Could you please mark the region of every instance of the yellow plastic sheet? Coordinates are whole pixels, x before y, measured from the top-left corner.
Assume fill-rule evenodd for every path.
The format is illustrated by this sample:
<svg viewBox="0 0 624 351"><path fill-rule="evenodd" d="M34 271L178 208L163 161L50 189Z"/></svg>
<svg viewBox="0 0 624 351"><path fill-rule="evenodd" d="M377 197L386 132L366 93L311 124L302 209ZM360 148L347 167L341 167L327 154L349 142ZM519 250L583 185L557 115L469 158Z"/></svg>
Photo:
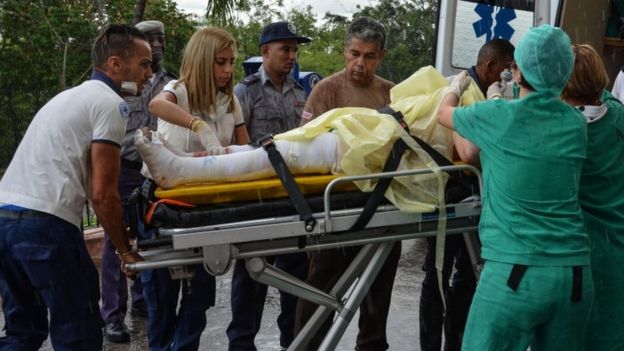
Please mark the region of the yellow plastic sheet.
<svg viewBox="0 0 624 351"><path fill-rule="evenodd" d="M338 108L327 112L308 123L304 126L276 136L277 140L304 140L313 138L319 134L332 130L339 135L346 150L340 167L346 175L360 175L381 172L394 143L398 138L402 138L413 151L404 154L398 169L403 170L422 168L432 168L432 174L395 178L386 193L385 197L402 210L408 212L432 211L436 205L443 205L444 187L446 175L441 173L432 159L400 126L392 116L379 113L375 110L364 108ZM452 136L449 130L438 124L435 116L441 100L447 92L448 81L430 65L419 70L391 90L391 106L394 110L402 112L412 134L418 136L448 158L452 157ZM462 98L464 104L484 99L482 94L473 82ZM356 182L361 191L372 191L377 180Z"/></svg>

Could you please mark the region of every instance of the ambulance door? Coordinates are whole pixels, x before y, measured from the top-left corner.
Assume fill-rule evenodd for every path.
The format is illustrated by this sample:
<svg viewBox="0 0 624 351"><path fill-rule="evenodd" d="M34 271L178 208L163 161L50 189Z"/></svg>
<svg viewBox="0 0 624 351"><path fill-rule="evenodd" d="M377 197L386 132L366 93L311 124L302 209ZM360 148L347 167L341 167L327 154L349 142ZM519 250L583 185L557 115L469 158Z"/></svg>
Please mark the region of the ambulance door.
<svg viewBox="0 0 624 351"><path fill-rule="evenodd" d="M561 1L553 0L441 0L438 4L438 20L435 56L435 68L445 76L449 76L472 66L476 63L478 52L482 45L495 38L509 39L514 45L529 28L547 23L556 25Z"/></svg>

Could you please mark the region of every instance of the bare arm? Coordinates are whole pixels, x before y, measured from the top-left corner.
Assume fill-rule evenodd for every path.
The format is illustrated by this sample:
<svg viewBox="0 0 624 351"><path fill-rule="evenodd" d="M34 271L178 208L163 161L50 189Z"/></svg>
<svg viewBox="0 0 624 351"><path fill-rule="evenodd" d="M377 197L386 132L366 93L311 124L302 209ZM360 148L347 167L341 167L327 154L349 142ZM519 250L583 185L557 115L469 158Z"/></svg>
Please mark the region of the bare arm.
<svg viewBox="0 0 624 351"><path fill-rule="evenodd" d="M234 130L234 140L236 144L241 145L245 145L249 143L250 142L250 138L247 130L245 125L244 124L242 125L236 126Z"/></svg>
<svg viewBox="0 0 624 351"><path fill-rule="evenodd" d="M142 260L138 254L134 253L130 253L131 250L123 221L123 212L120 197L117 188L117 179L119 174L120 162L120 151L118 147L114 145L103 143L93 143L91 150L91 166L92 170L91 179L91 201L98 219L109 236L113 244L117 249L123 263L132 263Z"/></svg>
<svg viewBox="0 0 624 351"><path fill-rule="evenodd" d="M149 110L151 113L168 122L182 127L190 129L191 123L195 117L185 111L181 107L177 105L177 100L174 94L164 90L152 99L149 104Z"/></svg>
<svg viewBox="0 0 624 351"><path fill-rule="evenodd" d="M438 110L437 115L438 122L449 129L454 130L453 115L454 110L458 106L459 102L459 98L456 94L448 93L443 98L441 102Z"/></svg>
<svg viewBox="0 0 624 351"><path fill-rule="evenodd" d="M463 162L474 165L479 165L479 157L480 149L470 141L462 137L457 133L454 130L453 114L456 108L459 103L459 99L457 95L452 93L449 93L442 99L437 115L438 122L444 126L454 131L453 136L454 143L458 153Z"/></svg>
<svg viewBox="0 0 624 351"><path fill-rule="evenodd" d="M457 152L463 162L476 166L479 166L480 162L479 153L480 155L480 149L470 141L462 137L457 133L453 131L453 139Z"/></svg>

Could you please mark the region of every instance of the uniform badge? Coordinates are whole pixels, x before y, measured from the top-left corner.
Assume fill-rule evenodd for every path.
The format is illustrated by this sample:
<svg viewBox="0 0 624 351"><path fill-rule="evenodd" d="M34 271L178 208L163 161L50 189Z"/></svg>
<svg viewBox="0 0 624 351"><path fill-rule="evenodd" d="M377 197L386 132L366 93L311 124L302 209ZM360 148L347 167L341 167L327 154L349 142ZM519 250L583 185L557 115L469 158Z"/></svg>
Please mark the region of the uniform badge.
<svg viewBox="0 0 624 351"><path fill-rule="evenodd" d="M121 101L119 104L119 110L121 117L125 120L129 118L129 109L127 104L125 101Z"/></svg>
<svg viewBox="0 0 624 351"><path fill-rule="evenodd" d="M296 34L296 29L295 25L289 22L287 25L288 30L294 34Z"/></svg>

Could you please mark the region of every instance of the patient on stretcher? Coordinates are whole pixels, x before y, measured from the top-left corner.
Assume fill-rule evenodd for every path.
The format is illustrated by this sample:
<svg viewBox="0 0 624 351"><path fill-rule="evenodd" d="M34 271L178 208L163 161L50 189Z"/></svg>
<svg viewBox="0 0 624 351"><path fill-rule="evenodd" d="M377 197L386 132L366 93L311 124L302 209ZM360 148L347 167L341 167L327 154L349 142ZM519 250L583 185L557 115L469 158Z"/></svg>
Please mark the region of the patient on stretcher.
<svg viewBox="0 0 624 351"><path fill-rule="evenodd" d="M250 146L235 149L224 155L197 157L182 157L156 132L150 136L139 130L135 136L135 143L139 149L153 179L160 187L167 189L183 184L203 182L226 182L247 181L271 177L276 175L264 149ZM298 174L318 173L322 174L333 173L340 173L339 162L342 156L338 146L338 136L334 133L324 133L315 138L301 142L284 140L275 140L276 147L284 159L291 173Z"/></svg>
<svg viewBox="0 0 624 351"><path fill-rule="evenodd" d="M410 147L402 157L398 170L422 168L432 168L432 174L395 178L385 195L393 203L403 211L414 212L433 209L434 205L442 202L445 178L431 158L410 136L391 115L364 108L342 108L329 111L304 126L276 136L275 144L292 174L340 174L355 175L381 172L395 142L400 138ZM226 182L247 181L271 177L276 174L264 149L245 146L230 150L228 154L202 157L188 157L173 149L155 133L153 138L137 130L135 142L154 181L162 188L170 188L189 183L206 182ZM393 88L391 92L391 108L402 113L411 133L418 136L448 158L452 151L452 138L449 130L439 125L434 117L441 98L448 84L445 78L431 67L424 67L409 78ZM482 94L476 86L470 86L463 97L463 101L470 102L483 99ZM356 182L361 191L371 191L376 184L376 180Z"/></svg>

